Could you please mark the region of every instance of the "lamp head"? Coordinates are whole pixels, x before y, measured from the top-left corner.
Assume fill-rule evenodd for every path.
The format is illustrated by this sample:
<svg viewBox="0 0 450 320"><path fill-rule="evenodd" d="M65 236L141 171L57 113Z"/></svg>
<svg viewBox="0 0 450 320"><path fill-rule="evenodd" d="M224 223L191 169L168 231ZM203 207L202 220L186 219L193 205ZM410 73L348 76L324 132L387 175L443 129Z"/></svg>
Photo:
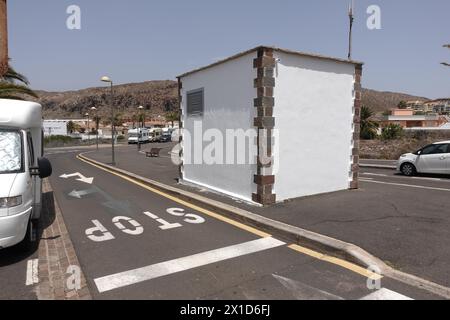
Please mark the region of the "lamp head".
<svg viewBox="0 0 450 320"><path fill-rule="evenodd" d="M103 76L101 79L102 82L112 83L112 80L107 76Z"/></svg>

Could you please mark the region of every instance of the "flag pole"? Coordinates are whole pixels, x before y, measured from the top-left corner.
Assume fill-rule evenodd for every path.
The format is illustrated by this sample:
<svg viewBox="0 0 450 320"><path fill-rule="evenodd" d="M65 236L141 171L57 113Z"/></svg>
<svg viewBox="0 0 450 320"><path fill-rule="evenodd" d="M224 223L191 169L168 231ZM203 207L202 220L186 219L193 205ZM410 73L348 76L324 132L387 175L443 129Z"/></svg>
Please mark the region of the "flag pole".
<svg viewBox="0 0 450 320"><path fill-rule="evenodd" d="M354 10L354 0L352 0L349 6L349 18L350 22L349 35L349 44L348 55L348 59L351 60L352 54L352 32L354 20L354 14L353 16Z"/></svg>

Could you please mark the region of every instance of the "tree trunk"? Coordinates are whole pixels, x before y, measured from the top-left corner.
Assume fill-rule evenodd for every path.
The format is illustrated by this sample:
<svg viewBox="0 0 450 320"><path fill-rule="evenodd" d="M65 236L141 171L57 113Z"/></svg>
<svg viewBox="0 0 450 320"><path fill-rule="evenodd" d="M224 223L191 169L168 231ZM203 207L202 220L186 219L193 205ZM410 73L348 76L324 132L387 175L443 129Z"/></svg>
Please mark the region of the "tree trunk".
<svg viewBox="0 0 450 320"><path fill-rule="evenodd" d="M2 77L6 72L8 68L8 43L7 20L7 4L6 0L0 0L0 77Z"/></svg>

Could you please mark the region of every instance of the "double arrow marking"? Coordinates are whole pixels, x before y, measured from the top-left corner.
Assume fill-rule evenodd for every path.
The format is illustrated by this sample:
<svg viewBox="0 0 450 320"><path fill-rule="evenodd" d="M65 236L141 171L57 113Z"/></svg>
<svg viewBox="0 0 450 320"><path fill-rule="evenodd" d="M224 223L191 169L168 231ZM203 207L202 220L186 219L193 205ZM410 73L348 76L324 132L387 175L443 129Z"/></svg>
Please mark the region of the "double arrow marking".
<svg viewBox="0 0 450 320"><path fill-rule="evenodd" d="M60 178L66 179L74 177L80 177L76 180L78 181L89 184L92 184L94 180L94 178L88 178L84 177L81 173L76 173L72 174L65 174L60 176Z"/></svg>

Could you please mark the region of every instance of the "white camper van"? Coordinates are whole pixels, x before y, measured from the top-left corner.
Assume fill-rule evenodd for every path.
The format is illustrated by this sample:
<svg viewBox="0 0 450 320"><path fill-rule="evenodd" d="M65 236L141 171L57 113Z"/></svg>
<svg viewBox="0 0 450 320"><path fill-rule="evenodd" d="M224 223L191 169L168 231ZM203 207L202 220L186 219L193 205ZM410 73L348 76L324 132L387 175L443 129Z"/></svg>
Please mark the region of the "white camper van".
<svg viewBox="0 0 450 320"><path fill-rule="evenodd" d="M50 176L52 172L51 163L43 157L43 133L42 108L38 103L0 99L0 250L21 243L27 249L32 240L35 226L41 214L42 196L42 179Z"/></svg>
<svg viewBox="0 0 450 320"><path fill-rule="evenodd" d="M162 135L163 132L161 128L153 128L151 129L150 130L150 142L160 142Z"/></svg>
<svg viewBox="0 0 450 320"><path fill-rule="evenodd" d="M128 140L128 144L139 144L137 143L143 144L148 143L150 139L150 136L149 129L145 128L139 128L135 129L130 129L128 132L129 137Z"/></svg>

